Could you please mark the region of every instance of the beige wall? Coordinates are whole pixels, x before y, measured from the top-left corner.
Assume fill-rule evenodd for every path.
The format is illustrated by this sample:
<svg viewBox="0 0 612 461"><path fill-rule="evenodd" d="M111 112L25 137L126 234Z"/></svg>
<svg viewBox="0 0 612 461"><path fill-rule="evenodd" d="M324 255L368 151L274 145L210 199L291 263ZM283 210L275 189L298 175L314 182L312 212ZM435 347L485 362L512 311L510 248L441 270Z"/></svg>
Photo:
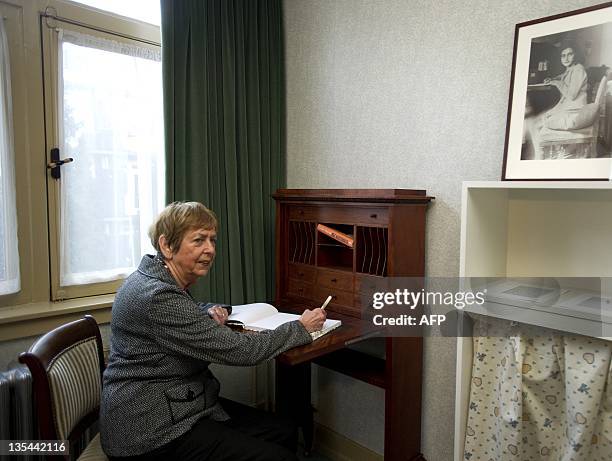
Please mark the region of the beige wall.
<svg viewBox="0 0 612 461"><path fill-rule="evenodd" d="M423 188L436 198L428 214L427 271L430 276L457 276L459 263L460 184L466 180L499 180L501 171L515 24L599 3L595 1L519 1L341 0L284 0L286 46L288 187L376 187ZM429 337L425 344L425 366L423 412L423 451L429 461L451 460L454 410L455 340ZM319 421L375 451L382 452L382 429L383 399L377 389L319 369L319 406L334 404L334 412L319 412Z"/></svg>

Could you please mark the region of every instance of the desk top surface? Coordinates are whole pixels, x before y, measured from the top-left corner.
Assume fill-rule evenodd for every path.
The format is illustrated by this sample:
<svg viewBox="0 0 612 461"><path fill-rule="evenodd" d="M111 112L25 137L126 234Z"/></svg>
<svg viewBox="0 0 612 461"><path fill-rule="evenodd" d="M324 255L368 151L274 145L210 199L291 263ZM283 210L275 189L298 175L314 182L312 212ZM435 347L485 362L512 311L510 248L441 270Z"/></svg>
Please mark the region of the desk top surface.
<svg viewBox="0 0 612 461"><path fill-rule="evenodd" d="M271 196L276 200L280 202L316 202L381 203L393 204L394 203L404 204L417 203L428 203L435 198L426 195L426 191L418 189L279 189Z"/></svg>
<svg viewBox="0 0 612 461"><path fill-rule="evenodd" d="M309 344L291 349L277 356L276 360L281 363L287 365L295 365L312 360L321 356L343 348L349 345L363 340L382 335L383 330L374 326L370 323L362 320L333 312L329 312L329 319L337 319L342 321L342 325L338 328L330 332ZM280 311L300 314L309 306L295 305L283 305L278 307Z"/></svg>

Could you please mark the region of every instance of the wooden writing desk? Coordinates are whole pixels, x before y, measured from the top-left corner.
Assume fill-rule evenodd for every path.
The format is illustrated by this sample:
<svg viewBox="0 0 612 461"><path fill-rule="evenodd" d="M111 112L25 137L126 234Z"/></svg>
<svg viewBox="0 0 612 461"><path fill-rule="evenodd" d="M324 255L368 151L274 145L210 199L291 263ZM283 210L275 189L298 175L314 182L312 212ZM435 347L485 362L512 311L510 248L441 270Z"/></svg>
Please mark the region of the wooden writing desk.
<svg viewBox="0 0 612 461"><path fill-rule="evenodd" d="M343 320L343 326L310 344L286 352L277 357L276 390L277 409L294 417L302 426L307 452L312 444L313 419L310 398L310 371L312 362L385 389L385 439L384 456L386 461L423 460L420 450L421 422L422 338L385 338L385 359L373 357L346 347L381 333L362 319L362 294L391 276L420 277L424 276L425 218L427 206L432 199L422 190L385 189L280 189L274 195L276 202L276 292L275 305L281 310L300 314L306 308L318 307L331 294L333 298L327 309L329 317ZM354 246L345 245L316 230L319 223L354 238Z"/></svg>

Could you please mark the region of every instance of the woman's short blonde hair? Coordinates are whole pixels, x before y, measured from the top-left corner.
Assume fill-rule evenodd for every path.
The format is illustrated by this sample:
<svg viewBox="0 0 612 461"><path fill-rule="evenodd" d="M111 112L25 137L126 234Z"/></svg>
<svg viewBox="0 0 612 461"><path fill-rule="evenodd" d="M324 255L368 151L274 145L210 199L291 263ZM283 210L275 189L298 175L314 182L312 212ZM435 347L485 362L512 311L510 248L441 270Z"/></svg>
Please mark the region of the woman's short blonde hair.
<svg viewBox="0 0 612 461"><path fill-rule="evenodd" d="M150 226L148 234L151 240L152 245L158 252L160 251L159 242L160 235L164 235L172 252L175 253L179 250L183 238L188 231L194 229L217 230L218 226L218 222L214 212L209 209L201 203L197 202L173 202L166 207L159 215L153 224Z"/></svg>

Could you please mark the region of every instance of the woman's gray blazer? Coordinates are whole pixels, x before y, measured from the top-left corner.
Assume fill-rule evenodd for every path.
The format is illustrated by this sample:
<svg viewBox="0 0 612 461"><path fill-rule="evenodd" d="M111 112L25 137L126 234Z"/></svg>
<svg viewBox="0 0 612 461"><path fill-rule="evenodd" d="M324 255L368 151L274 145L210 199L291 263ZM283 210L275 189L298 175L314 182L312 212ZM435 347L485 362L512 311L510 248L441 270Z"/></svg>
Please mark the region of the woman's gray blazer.
<svg viewBox="0 0 612 461"><path fill-rule="evenodd" d="M145 453L174 440L191 428L198 419L204 417L222 420L229 419L218 402L219 383L208 368L209 363L245 366L257 364L291 348L311 342L310 335L298 320L285 324L275 330L254 334L242 334L215 323L188 293L180 288L164 265L160 255L143 257L137 271L128 277L118 292L112 310L110 359L104 375L100 417L101 440L104 451L111 456L130 456Z"/></svg>

